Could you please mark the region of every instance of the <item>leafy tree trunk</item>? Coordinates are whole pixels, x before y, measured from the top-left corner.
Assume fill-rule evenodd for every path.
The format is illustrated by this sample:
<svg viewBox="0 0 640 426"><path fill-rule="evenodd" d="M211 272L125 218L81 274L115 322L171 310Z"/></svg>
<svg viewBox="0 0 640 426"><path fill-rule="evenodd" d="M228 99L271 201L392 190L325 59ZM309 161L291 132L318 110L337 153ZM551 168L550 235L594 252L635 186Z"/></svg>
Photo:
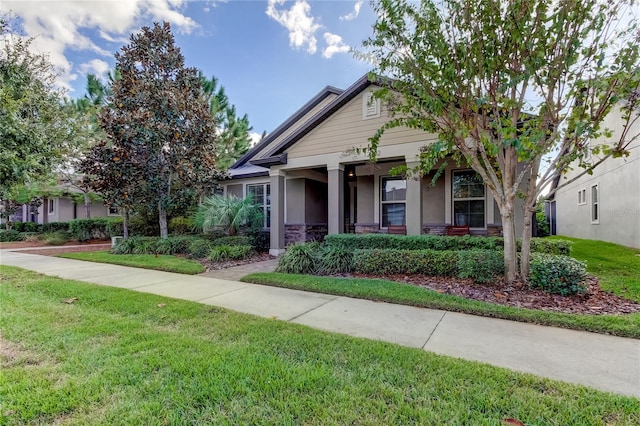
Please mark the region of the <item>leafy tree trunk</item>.
<svg viewBox="0 0 640 426"><path fill-rule="evenodd" d="M508 205L500 205L503 203L499 203L500 212L503 229L504 251L505 273L505 279L509 282L514 282L517 278L517 246L515 226L515 219L513 215L514 209Z"/></svg>
<svg viewBox="0 0 640 426"><path fill-rule="evenodd" d="M522 280L526 281L528 280L530 265L530 248L532 233L532 226L534 214L536 210L536 197L537 173L529 173L527 176L525 193L526 195L523 201L523 212L524 216L523 220L522 239L522 243L520 257L520 276ZM532 162L532 170L538 170L541 159L539 157Z"/></svg>
<svg viewBox="0 0 640 426"><path fill-rule="evenodd" d="M129 218L129 213L128 209L125 209L124 213L123 222L123 237L125 240L129 238L128 224Z"/></svg>
<svg viewBox="0 0 640 426"><path fill-rule="evenodd" d="M84 197L85 217L86 219L90 219L91 218L90 205L91 204L89 194L85 192Z"/></svg>
<svg viewBox="0 0 640 426"><path fill-rule="evenodd" d="M161 200L158 204L159 221L160 229L160 237L164 239L164 238L168 238L168 230L167 213L166 208L163 204Z"/></svg>

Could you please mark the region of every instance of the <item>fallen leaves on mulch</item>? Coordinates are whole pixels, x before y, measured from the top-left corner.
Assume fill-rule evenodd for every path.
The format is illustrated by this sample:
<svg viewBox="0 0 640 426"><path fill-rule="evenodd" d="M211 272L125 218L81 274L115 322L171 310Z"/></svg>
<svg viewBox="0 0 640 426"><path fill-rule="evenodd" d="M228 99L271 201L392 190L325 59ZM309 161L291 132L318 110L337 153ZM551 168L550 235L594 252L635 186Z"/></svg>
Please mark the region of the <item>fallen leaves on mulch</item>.
<svg viewBox="0 0 640 426"><path fill-rule="evenodd" d="M640 312L640 304L605 291L600 288L596 277L589 277L586 283L587 292L581 294L566 296L550 294L538 289L531 289L527 284L520 282L509 285L505 284L503 280L497 280L491 283L480 284L470 280L445 277L437 277L421 275L407 275L401 274L385 276L354 274L353 277L366 278L380 278L414 285L432 290L440 293L456 295L466 298L508 306L574 314L613 315L620 315Z"/></svg>
<svg viewBox="0 0 640 426"><path fill-rule="evenodd" d="M216 262L206 259L194 259L202 264L207 272L215 270L219 270L242 265L259 262L266 261L275 258L267 252L257 253L250 257L245 259L237 260L228 260L224 261Z"/></svg>

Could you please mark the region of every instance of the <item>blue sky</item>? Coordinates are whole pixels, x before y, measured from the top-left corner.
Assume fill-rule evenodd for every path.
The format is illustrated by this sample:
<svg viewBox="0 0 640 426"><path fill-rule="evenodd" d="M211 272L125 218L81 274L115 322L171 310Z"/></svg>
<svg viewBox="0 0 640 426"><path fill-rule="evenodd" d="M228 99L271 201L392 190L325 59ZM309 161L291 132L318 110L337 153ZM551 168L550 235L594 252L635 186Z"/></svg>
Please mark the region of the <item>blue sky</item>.
<svg viewBox="0 0 640 426"><path fill-rule="evenodd" d="M209 76L215 75L226 89L228 95L240 114L247 113L255 132L271 131L327 84L344 89L369 70L370 66L354 58L349 48L358 46L371 34L375 16L368 1L358 0L343 1L281 0L253 1L119 0L97 1L3 0L0 9L5 12L11 10L21 21L25 36L36 37L36 49L49 54L52 62L61 69L60 84L69 90L70 97L83 96L87 72L102 75L114 66L113 54L128 41L130 34L155 21L169 21L188 66L196 66Z"/></svg>

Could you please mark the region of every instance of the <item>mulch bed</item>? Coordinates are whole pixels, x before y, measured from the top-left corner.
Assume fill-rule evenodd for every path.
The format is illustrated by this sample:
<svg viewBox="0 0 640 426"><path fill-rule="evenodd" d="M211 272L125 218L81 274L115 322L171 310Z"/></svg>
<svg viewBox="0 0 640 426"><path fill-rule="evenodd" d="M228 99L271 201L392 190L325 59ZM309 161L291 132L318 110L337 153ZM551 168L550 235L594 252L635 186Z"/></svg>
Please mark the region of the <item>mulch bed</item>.
<svg viewBox="0 0 640 426"><path fill-rule="evenodd" d="M403 274L384 276L353 274L353 278L380 278L413 285L442 293L456 295L466 298L508 306L574 314L613 315L619 315L640 312L640 304L605 291L600 288L596 277L589 277L586 284L587 289L585 293L569 296L563 296L550 294L538 289L531 289L525 284L520 282L510 285L505 285L503 280L485 284L476 283L471 280L443 277L436 277L420 275L407 275Z"/></svg>
<svg viewBox="0 0 640 426"><path fill-rule="evenodd" d="M250 257L245 259L239 260L231 260L216 262L206 259L194 259L202 264L207 272L217 270L259 262L270 260L275 258L267 252L257 253Z"/></svg>

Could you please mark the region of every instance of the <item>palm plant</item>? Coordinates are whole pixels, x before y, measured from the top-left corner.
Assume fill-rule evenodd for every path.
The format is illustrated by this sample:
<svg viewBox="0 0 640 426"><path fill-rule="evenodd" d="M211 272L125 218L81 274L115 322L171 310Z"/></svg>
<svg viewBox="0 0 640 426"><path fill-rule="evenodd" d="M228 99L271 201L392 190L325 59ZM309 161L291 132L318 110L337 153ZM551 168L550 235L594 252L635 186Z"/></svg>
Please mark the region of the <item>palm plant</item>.
<svg viewBox="0 0 640 426"><path fill-rule="evenodd" d="M213 195L204 199L196 214L194 221L197 227L206 233L210 232L218 228L222 228L228 235L236 235L242 226L257 227L261 227L263 222L262 212L260 206L256 204L251 196L244 199L231 195L226 196L218 195Z"/></svg>

